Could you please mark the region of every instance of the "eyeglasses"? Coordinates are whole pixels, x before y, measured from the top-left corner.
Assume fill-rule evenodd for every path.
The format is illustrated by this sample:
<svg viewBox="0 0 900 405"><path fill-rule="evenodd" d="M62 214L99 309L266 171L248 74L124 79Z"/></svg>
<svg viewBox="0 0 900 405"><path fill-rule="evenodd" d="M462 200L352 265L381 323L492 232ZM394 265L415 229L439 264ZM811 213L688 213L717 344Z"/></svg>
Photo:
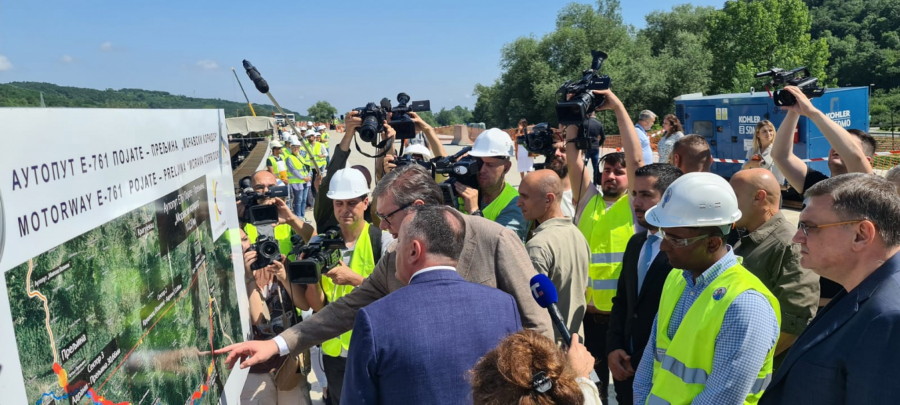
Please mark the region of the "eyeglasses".
<svg viewBox="0 0 900 405"><path fill-rule="evenodd" d="M817 225L808 225L802 221L798 223L798 228L803 232L804 236L808 237L809 235L808 233L810 229L818 229L835 226L857 223L868 220L866 219L857 220L845 221L827 224Z"/></svg>
<svg viewBox="0 0 900 405"><path fill-rule="evenodd" d="M668 241L677 248L682 248L690 245L699 241L714 236L711 234L707 234L685 239L668 236L662 228L659 231L663 239Z"/></svg>
<svg viewBox="0 0 900 405"><path fill-rule="evenodd" d="M388 225L388 226L392 226L389 220L389 218L395 214L412 206L412 202L399 208L388 214L384 214L384 215L376 212L376 214L381 220L385 221Z"/></svg>

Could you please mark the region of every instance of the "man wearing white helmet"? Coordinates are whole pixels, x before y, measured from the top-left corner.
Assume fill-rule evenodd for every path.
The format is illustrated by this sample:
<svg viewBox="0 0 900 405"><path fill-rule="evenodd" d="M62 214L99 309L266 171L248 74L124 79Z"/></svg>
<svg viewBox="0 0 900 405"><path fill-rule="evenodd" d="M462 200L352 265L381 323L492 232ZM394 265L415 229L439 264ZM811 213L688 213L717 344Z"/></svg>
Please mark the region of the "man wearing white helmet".
<svg viewBox="0 0 900 405"><path fill-rule="evenodd" d="M464 210L471 215L477 215L498 223L515 231L524 242L527 236L528 226L520 209L517 205L519 195L516 189L505 181L505 176L512 166L509 153L512 143L508 134L498 128L491 128L478 136L469 155L476 158L480 168L477 175L478 189L471 188L459 182L454 183L455 189L462 201Z"/></svg>
<svg viewBox="0 0 900 405"><path fill-rule="evenodd" d="M393 239L391 234L383 231L365 221L364 216L369 207L369 188L363 173L353 168L337 170L331 177L327 197L331 200L346 248L341 250L342 260L339 265L325 273L319 284L312 285L307 288L306 297L315 312L321 311L327 303L331 303L348 294L363 283L364 279L368 277ZM328 382L329 396L334 404L340 403L344 372L352 330L322 343L323 363Z"/></svg>
<svg viewBox="0 0 900 405"><path fill-rule="evenodd" d="M330 159L330 152L329 135L326 131L326 125L320 125L315 128L321 136L321 143L323 144L326 151L326 166Z"/></svg>
<svg viewBox="0 0 900 405"><path fill-rule="evenodd" d="M780 326L780 303L757 277L744 268L725 241L733 225L742 216L735 194L727 181L717 175L709 173L688 173L671 184L658 205L648 210L645 216L648 223L658 227L663 239L659 249L666 253L673 268L665 282L657 316L634 382L635 402L652 404L673 403L724 404L757 403L772 378L773 357Z"/></svg>
<svg viewBox="0 0 900 405"><path fill-rule="evenodd" d="M283 182L287 182L287 167L283 157L283 151L284 145L279 141L273 141L270 143L271 149L271 153L266 162L266 166L268 171L274 174L277 178Z"/></svg>

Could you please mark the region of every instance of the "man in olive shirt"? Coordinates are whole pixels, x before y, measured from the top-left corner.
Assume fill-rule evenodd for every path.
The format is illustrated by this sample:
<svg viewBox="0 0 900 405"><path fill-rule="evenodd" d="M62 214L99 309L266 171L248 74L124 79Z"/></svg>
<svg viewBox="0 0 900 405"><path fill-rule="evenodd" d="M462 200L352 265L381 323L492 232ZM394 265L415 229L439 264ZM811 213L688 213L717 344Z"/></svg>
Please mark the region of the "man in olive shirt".
<svg viewBox="0 0 900 405"><path fill-rule="evenodd" d="M793 343L815 315L818 306L819 290L819 278L814 272L801 268L799 245L791 242L796 229L780 211L780 186L772 173L766 169L741 170L733 176L730 182L737 197L742 216L735 225L742 237L734 246L735 255L743 257L743 265L761 280L778 300L781 306L781 330L775 351L774 367L778 368Z"/></svg>
<svg viewBox="0 0 900 405"><path fill-rule="evenodd" d="M562 213L561 206L563 191L562 183L555 171L545 169L536 171L525 177L519 187L519 198L516 205L521 209L525 220L537 222L532 238L526 243L526 249L537 272L547 275L557 289L559 298L558 307L569 330L583 336L582 323L586 309L586 301L585 292L590 264L591 252L587 241L579 229ZM559 332L554 329L554 336L558 344L565 344Z"/></svg>

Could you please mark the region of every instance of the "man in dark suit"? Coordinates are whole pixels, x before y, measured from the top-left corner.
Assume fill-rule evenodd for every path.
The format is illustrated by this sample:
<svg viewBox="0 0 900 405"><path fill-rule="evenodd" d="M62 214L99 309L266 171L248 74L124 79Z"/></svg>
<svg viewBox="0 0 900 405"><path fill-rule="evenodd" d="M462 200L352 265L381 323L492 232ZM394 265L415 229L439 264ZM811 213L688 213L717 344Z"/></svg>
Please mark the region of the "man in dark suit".
<svg viewBox="0 0 900 405"><path fill-rule="evenodd" d="M760 400L760 404L896 404L900 397L900 299L900 199L893 184L879 176L869 174L854 173L836 176L818 183L806 191L806 205L800 216L799 228L793 240L801 246L801 265L841 285L843 289L819 313L797 339Z"/></svg>
<svg viewBox="0 0 900 405"><path fill-rule="evenodd" d="M649 231L634 234L629 240L624 254L622 271L618 280L617 294L613 299L612 310L606 344L609 367L613 375L617 401L621 404L633 403L633 377L648 341L658 308L663 287L671 268L666 253L659 250L661 239L657 228L651 225L643 218L646 211L657 204L670 184L682 175L682 171L670 164L656 163L637 168L631 197L635 216L640 225Z"/></svg>
<svg viewBox="0 0 900 405"><path fill-rule="evenodd" d="M342 404L455 404L467 402L471 389L465 375L482 356L491 350L505 337L522 328L514 297L497 289L465 281L456 271L457 259L463 248L466 228L461 214L446 206L419 206L408 215L401 226L396 272L396 277L407 286L363 308L358 311L348 357Z"/></svg>

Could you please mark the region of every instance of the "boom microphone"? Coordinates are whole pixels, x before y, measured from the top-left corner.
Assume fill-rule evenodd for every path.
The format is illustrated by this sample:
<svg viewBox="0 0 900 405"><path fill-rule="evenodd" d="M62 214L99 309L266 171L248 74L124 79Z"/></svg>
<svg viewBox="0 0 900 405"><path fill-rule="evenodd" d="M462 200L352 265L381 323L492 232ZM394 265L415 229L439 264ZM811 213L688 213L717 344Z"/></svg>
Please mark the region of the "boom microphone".
<svg viewBox="0 0 900 405"><path fill-rule="evenodd" d="M257 69L247 60L243 60L243 65L249 77L254 84L258 91L264 94L268 93L269 87L265 79L263 79L261 75Z"/></svg>
<svg viewBox="0 0 900 405"><path fill-rule="evenodd" d="M530 288L534 298L540 306L547 309L556 328L558 330L567 346L571 345L572 336L562 318L556 304L558 300L557 290L551 280L545 274L538 274L530 279Z"/></svg>

